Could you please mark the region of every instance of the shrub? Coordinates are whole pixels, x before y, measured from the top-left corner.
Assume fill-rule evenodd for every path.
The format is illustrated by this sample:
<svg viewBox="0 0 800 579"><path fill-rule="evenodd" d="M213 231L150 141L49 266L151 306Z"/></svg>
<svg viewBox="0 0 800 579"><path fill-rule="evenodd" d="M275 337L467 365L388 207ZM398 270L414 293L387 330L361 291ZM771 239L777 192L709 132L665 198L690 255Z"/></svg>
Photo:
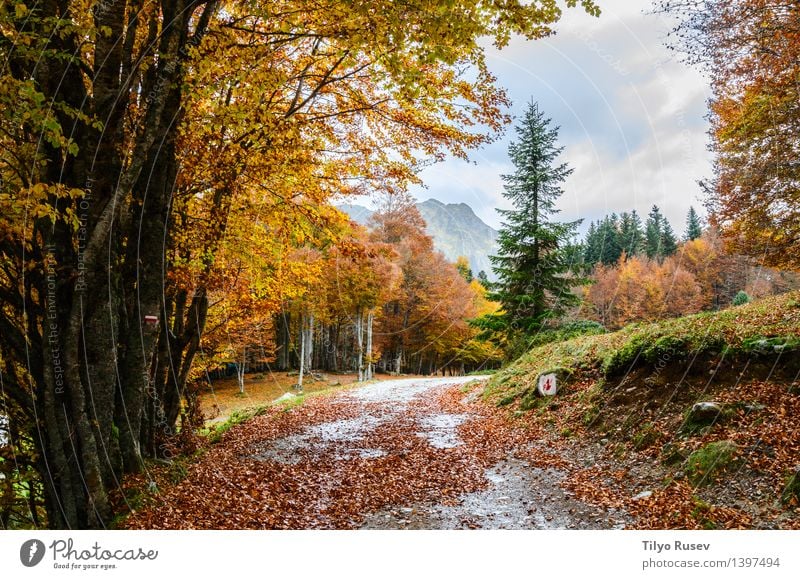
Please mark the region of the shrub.
<svg viewBox="0 0 800 579"><path fill-rule="evenodd" d="M738 306L749 303L751 300L750 296L744 291L739 291L734 297L732 303L734 306Z"/></svg>

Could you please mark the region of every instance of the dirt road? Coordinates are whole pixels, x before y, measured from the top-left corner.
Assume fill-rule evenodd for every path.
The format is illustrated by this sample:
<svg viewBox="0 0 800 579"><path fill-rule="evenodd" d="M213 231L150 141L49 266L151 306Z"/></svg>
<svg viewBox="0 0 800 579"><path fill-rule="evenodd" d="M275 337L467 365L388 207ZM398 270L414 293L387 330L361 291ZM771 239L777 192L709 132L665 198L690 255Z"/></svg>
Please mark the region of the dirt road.
<svg viewBox="0 0 800 579"><path fill-rule="evenodd" d="M289 411L271 411L229 431L224 438L191 467L182 482L159 494L153 505L130 516L128 526L143 528L256 528L483 529L624 528L628 518L624 513L585 504L562 489L566 471L558 467L563 459L548 452L546 441L510 424L506 415L479 400L480 386L469 378L402 379L378 382L332 396L313 399Z"/></svg>

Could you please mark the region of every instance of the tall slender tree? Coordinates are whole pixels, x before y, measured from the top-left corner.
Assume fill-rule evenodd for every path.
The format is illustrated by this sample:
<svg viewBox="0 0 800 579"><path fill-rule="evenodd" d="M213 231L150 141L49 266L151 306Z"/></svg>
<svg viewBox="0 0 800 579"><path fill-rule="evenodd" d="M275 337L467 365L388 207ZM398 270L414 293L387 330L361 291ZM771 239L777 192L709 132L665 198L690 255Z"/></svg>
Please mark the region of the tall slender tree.
<svg viewBox="0 0 800 579"><path fill-rule="evenodd" d="M589 269L598 262L600 257L597 227L596 223L592 221L589 226L584 243L584 262Z"/></svg>
<svg viewBox="0 0 800 579"><path fill-rule="evenodd" d="M677 238L669 222L663 218L660 236L661 257L667 257L673 254L677 251Z"/></svg>
<svg viewBox="0 0 800 579"><path fill-rule="evenodd" d="M645 252L648 258L653 259L657 259L662 255L661 250L661 230L663 217L658 206L654 205L649 214L645 226Z"/></svg>
<svg viewBox="0 0 800 579"><path fill-rule="evenodd" d="M672 254L677 250L677 239L671 226L668 221L663 215L658 206L654 205L649 214L645 227L645 252L648 258L660 261Z"/></svg>
<svg viewBox="0 0 800 579"><path fill-rule="evenodd" d="M566 164L556 162L563 148L557 145L558 129L550 126L550 122L539 109L537 104L531 102L516 129L517 140L509 146L509 156L515 168L513 173L502 176L504 183L504 196L513 204L514 209L498 210L504 220L498 238L498 254L491 257L498 281L490 298L503 304L501 313L495 315L496 327L508 331L536 332L550 319L559 317L567 307L578 304L578 297L570 291L576 281L567 275L569 264L563 248L573 236L580 221L562 223L551 221L551 217L558 212L554 204L562 192L561 185L572 171Z"/></svg>
<svg viewBox="0 0 800 579"><path fill-rule="evenodd" d="M684 236L684 241L691 241L698 238L702 235L702 227L700 219L695 210L694 207L690 206L686 220L686 230Z"/></svg>
<svg viewBox="0 0 800 579"><path fill-rule="evenodd" d="M642 228L642 222L636 210L629 212L624 212L620 215L619 226L619 232L620 244L627 257L642 254L644 247L644 234Z"/></svg>
<svg viewBox="0 0 800 579"><path fill-rule="evenodd" d="M599 261L606 265L617 263L621 255L623 248L621 244L620 235L618 228L618 219L615 213L610 216L606 216L600 224L597 231L600 243L599 254Z"/></svg>

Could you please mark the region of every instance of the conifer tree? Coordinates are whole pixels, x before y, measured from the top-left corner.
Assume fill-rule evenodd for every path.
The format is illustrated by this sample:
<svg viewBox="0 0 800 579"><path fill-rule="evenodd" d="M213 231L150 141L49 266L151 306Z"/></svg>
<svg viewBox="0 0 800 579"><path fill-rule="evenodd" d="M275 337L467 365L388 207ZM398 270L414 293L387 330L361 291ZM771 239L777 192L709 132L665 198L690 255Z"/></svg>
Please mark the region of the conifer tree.
<svg viewBox="0 0 800 579"><path fill-rule="evenodd" d="M599 245L597 231L597 227L594 221L592 221L589 226L586 236L584 246L584 262L586 266L591 268L593 266L599 261L600 257Z"/></svg>
<svg viewBox="0 0 800 579"><path fill-rule="evenodd" d="M563 223L551 221L551 217L556 213L555 202L562 193L561 185L572 171L566 164L557 164L557 158L564 148L557 145L558 129L550 126L550 120L546 118L535 103L531 103L516 129L517 140L509 146L509 156L516 170L511 174L502 176L505 184L503 194L515 207L510 210L499 210L504 221L498 237L498 255L490 257L498 280L494 285L491 299L502 303L501 313L495 316L495 328L510 331L519 330L528 334L538 331L548 320L561 316L566 308L577 304L579 298L570 291L577 281L568 275L569 265L564 249L575 233L580 221Z"/></svg>
<svg viewBox="0 0 800 579"><path fill-rule="evenodd" d="M598 236L600 245L599 252L599 261L605 265L617 264L622 252L616 214L610 216L606 216L600 224L598 228Z"/></svg>
<svg viewBox="0 0 800 579"><path fill-rule="evenodd" d="M677 251L677 239L669 222L665 219L663 219L660 235L660 244L661 252L660 256L662 259L671 255Z"/></svg>
<svg viewBox="0 0 800 579"><path fill-rule="evenodd" d="M661 232L663 217L658 206L654 205L651 210L646 221L645 228L645 254L650 259L658 259L661 255Z"/></svg>
<svg viewBox="0 0 800 579"><path fill-rule="evenodd" d="M695 210L694 207L690 206L686 220L686 229L684 237L684 241L691 241L698 238L702 235L702 227L700 219Z"/></svg>
<svg viewBox="0 0 800 579"><path fill-rule="evenodd" d="M624 211L620 216L619 227L619 235L621 247L627 257L641 254L644 249L644 235L641 220L635 209L629 213Z"/></svg>
<svg viewBox="0 0 800 579"><path fill-rule="evenodd" d="M660 261L664 258L674 254L677 249L677 239L671 226L668 221L661 212L658 206L654 205L649 214L645 228L645 252L648 258Z"/></svg>

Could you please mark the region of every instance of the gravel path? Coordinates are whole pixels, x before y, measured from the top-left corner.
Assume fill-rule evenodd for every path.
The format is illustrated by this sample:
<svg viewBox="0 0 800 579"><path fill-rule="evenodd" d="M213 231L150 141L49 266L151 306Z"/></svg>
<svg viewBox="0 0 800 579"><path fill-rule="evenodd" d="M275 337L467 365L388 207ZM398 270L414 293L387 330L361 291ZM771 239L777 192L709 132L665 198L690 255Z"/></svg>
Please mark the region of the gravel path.
<svg viewBox="0 0 800 579"><path fill-rule="evenodd" d="M301 431L260 445L252 455L256 460L292 465L304 460L323 462L356 460L363 461L380 460L398 451L398 445L412 447L423 441L431 447L442 451L457 450L467 444L459 430L478 418L470 412L451 412L437 404L437 393L474 381L474 377L455 378L403 379L378 382L331 398L330 403L348 408L351 417L309 425ZM483 470L484 488L471 492L457 492L437 500L391 505L365 515L359 527L367 529L601 529L624 528L627 518L623 513L588 505L572 496L560 486L566 474L555 467L539 468L510 454ZM343 491L329 480L314 490L318 505L328 505L330 495ZM397 434L383 436L384 432L396 428L404 424L399 441ZM475 402L475 393L463 399L465 411ZM424 485L424 480L412 481L405 480L405 484ZM423 473L415 471L415 476L424 477ZM392 441L382 446L383 439Z"/></svg>

